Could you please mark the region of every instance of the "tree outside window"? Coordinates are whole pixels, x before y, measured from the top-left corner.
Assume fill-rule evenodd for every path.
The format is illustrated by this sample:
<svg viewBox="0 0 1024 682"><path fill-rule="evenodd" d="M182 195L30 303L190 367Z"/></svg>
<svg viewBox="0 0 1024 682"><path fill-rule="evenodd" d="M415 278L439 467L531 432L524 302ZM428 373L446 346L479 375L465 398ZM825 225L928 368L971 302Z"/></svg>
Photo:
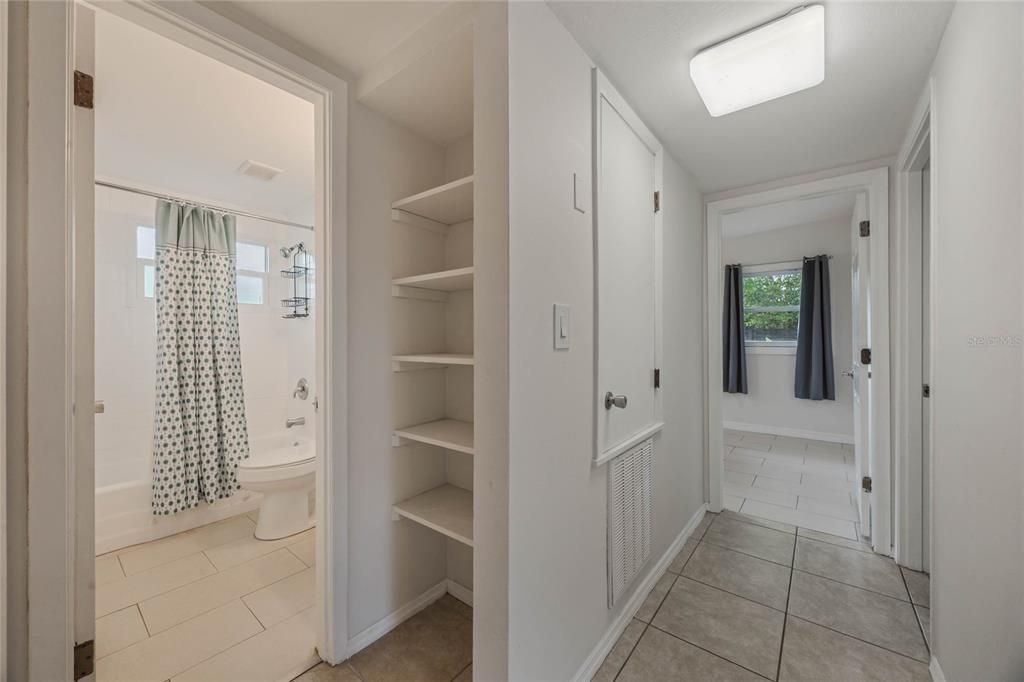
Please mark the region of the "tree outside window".
<svg viewBox="0 0 1024 682"><path fill-rule="evenodd" d="M796 346L798 335L802 267L798 265L779 264L772 266L761 266L744 271L743 282L745 342L750 345L777 346Z"/></svg>

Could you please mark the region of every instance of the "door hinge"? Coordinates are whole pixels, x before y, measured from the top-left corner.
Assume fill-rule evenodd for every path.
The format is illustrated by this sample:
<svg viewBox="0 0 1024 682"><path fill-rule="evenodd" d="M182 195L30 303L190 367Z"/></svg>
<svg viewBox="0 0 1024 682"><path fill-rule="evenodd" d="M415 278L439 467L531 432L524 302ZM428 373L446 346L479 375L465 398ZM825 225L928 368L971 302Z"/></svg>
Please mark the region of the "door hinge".
<svg viewBox="0 0 1024 682"><path fill-rule="evenodd" d="M86 676L91 675L94 671L94 640L89 640L75 645L74 650L74 679L79 680Z"/></svg>
<svg viewBox="0 0 1024 682"><path fill-rule="evenodd" d="M90 109L94 109L94 80L93 76L76 70L74 73L74 105L83 108Z"/></svg>
<svg viewBox="0 0 1024 682"><path fill-rule="evenodd" d="M862 478L862 488L864 492L868 493L872 493L872 479L869 475Z"/></svg>
<svg viewBox="0 0 1024 682"><path fill-rule="evenodd" d="M870 221L864 220L859 223L859 233L861 237L870 237Z"/></svg>
<svg viewBox="0 0 1024 682"><path fill-rule="evenodd" d="M654 388L659 389L661 386L661 372L660 368L654 368Z"/></svg>
<svg viewBox="0 0 1024 682"><path fill-rule="evenodd" d="M931 389L929 384L923 384L922 391L922 396L925 398L930 398L931 393Z"/></svg>
<svg viewBox="0 0 1024 682"><path fill-rule="evenodd" d="M661 206L660 195L660 191L654 191L654 212L659 212Z"/></svg>
<svg viewBox="0 0 1024 682"><path fill-rule="evenodd" d="M870 348L862 348L860 354L860 361L862 365L870 365L872 356Z"/></svg>

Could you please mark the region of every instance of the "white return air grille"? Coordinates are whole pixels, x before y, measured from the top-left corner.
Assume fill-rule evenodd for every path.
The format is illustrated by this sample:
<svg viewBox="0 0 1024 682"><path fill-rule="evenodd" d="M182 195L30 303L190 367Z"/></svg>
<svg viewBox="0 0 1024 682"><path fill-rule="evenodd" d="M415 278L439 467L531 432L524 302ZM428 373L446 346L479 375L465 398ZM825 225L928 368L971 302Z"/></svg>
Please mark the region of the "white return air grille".
<svg viewBox="0 0 1024 682"><path fill-rule="evenodd" d="M651 512L653 440L648 439L610 462L609 480L608 547L609 606L614 605L623 592L628 588L649 557L651 541Z"/></svg>

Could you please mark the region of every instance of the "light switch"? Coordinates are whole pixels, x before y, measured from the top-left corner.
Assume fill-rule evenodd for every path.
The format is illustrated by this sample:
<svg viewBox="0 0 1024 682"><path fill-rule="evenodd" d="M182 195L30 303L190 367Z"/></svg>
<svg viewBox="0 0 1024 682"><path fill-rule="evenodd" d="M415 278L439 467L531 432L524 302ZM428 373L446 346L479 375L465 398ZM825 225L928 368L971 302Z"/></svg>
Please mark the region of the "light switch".
<svg viewBox="0 0 1024 682"><path fill-rule="evenodd" d="M570 335L569 306L565 304L554 304L554 349L569 349Z"/></svg>

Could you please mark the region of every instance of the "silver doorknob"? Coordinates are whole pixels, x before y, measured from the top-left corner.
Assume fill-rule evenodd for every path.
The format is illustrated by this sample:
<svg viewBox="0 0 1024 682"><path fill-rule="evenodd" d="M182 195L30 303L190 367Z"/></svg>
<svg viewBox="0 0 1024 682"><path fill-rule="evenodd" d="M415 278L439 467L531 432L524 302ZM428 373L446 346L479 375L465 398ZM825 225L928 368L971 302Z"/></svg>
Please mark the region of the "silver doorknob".
<svg viewBox="0 0 1024 682"><path fill-rule="evenodd" d="M845 376L850 378L854 378L854 372L853 368L848 370L842 370L840 375Z"/></svg>
<svg viewBox="0 0 1024 682"><path fill-rule="evenodd" d="M609 410L613 407L624 408L627 406L627 396L623 395L615 395L610 391L605 394L604 403L606 409Z"/></svg>

